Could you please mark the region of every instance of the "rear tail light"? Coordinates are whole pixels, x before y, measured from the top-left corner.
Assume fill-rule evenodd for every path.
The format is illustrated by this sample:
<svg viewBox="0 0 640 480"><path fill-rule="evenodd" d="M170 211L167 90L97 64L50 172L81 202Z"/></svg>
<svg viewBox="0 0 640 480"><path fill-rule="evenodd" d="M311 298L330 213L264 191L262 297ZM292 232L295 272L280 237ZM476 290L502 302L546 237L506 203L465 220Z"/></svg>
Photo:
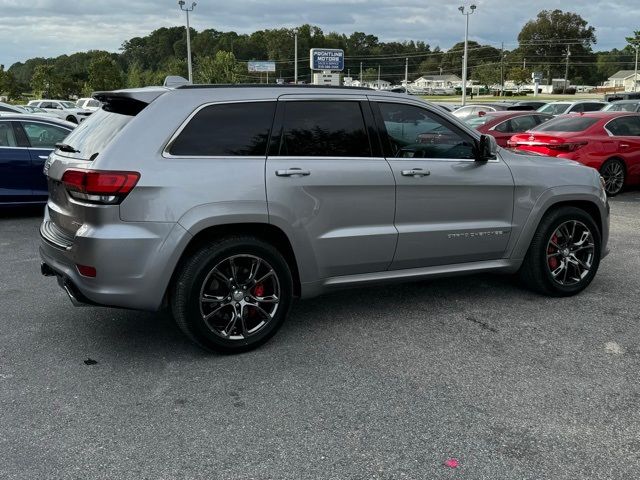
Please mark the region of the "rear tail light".
<svg viewBox="0 0 640 480"><path fill-rule="evenodd" d="M507 141L507 146L511 148L519 147L519 145L528 146L543 147L552 150L560 152L572 152L577 150L587 144L587 141L577 142L546 142L528 141L524 141L512 138Z"/></svg>
<svg viewBox="0 0 640 480"><path fill-rule="evenodd" d="M121 202L136 185L140 177L139 172L75 170L71 169L63 173L62 182L70 195L74 198L92 203L105 204L117 204Z"/></svg>

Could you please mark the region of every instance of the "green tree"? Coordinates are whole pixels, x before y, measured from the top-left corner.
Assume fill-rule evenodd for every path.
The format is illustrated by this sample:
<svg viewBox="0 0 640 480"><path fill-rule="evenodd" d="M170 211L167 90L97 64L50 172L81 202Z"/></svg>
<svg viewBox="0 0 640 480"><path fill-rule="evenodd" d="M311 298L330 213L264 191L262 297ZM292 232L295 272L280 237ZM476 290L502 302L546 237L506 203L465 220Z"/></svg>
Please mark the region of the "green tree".
<svg viewBox="0 0 640 480"><path fill-rule="evenodd" d="M474 69L482 64L499 62L501 53L500 50L488 45L481 45L477 42L473 41L468 41L468 59L467 63L468 75L472 79ZM443 73L455 74L461 76L462 72L462 59L464 52L464 42L458 42L453 47L443 54L441 66L443 69Z"/></svg>
<svg viewBox="0 0 640 480"><path fill-rule="evenodd" d="M42 98L45 97L58 97L60 94L60 83L59 78L55 74L53 65L42 64L35 66L31 80L31 86L36 97Z"/></svg>
<svg viewBox="0 0 640 480"><path fill-rule="evenodd" d="M520 52L536 69L546 72L549 84L552 78L563 78L565 70L564 62L569 48L571 54L570 59L574 59L574 63L584 64L592 62L596 59L592 53L592 44L596 43L595 29L578 14L558 10L543 10L538 14L536 19L526 23L518 35L519 48ZM570 71L570 76L576 75L579 67L573 66Z"/></svg>
<svg viewBox="0 0 640 480"><path fill-rule="evenodd" d="M640 30L634 31L634 35L626 38L629 47L634 50L635 56L634 68L635 70L638 60L638 55L640 48ZM639 83L637 77L634 80L634 92L638 83Z"/></svg>
<svg viewBox="0 0 640 480"><path fill-rule="evenodd" d="M144 74L142 69L139 64L136 62L130 66L126 76L126 84L127 88L137 88L142 87L147 85L144 82Z"/></svg>
<svg viewBox="0 0 640 480"><path fill-rule="evenodd" d="M506 78L514 82L518 89L524 84L528 83L532 81L531 71L523 67L518 66L510 69L507 74Z"/></svg>
<svg viewBox="0 0 640 480"><path fill-rule="evenodd" d="M208 83L212 84L221 83L238 83L242 74L243 68L231 52L221 50L216 53L214 57L208 56L199 57L196 67L195 77L197 83Z"/></svg>
<svg viewBox="0 0 640 480"><path fill-rule="evenodd" d="M376 81L378 77L378 69L376 68L367 68L363 70L363 81L364 83Z"/></svg>
<svg viewBox="0 0 640 480"><path fill-rule="evenodd" d="M483 64L476 67L473 70L471 78L478 81L482 85L489 87L495 84L499 84L501 80L500 69L500 63L486 63L488 64Z"/></svg>
<svg viewBox="0 0 640 480"><path fill-rule="evenodd" d="M88 86L91 91L101 91L117 89L123 87L123 73L116 61L107 54L102 54L96 58L90 63L89 68Z"/></svg>

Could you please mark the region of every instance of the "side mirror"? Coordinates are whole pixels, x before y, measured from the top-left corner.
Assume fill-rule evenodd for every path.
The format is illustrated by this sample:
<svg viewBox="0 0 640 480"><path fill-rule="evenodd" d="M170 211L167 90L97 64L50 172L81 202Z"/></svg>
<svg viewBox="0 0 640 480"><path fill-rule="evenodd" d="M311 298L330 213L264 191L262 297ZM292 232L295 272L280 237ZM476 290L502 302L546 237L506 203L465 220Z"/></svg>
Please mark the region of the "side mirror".
<svg viewBox="0 0 640 480"><path fill-rule="evenodd" d="M497 149L497 145L496 141L494 137L490 135L486 135L482 134L480 140L475 142L474 151L474 157L476 161L483 162L496 158Z"/></svg>

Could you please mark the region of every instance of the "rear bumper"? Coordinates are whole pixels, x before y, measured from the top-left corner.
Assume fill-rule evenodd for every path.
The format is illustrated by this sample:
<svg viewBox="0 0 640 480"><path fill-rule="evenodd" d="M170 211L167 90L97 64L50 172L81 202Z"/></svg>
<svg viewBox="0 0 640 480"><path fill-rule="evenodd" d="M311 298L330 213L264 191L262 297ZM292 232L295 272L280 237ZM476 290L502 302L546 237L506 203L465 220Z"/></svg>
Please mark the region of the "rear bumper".
<svg viewBox="0 0 640 480"><path fill-rule="evenodd" d="M51 238L46 228L41 228L40 256L43 264L42 273L46 275L56 275L59 283L76 305L86 304L154 311L161 307L166 290L180 255L190 236L186 230L177 223L154 223L150 222L124 223L97 227L84 225L68 244L62 244L61 239ZM77 264L95 267L96 277L84 277L77 269ZM46 215L44 223L50 221Z"/></svg>

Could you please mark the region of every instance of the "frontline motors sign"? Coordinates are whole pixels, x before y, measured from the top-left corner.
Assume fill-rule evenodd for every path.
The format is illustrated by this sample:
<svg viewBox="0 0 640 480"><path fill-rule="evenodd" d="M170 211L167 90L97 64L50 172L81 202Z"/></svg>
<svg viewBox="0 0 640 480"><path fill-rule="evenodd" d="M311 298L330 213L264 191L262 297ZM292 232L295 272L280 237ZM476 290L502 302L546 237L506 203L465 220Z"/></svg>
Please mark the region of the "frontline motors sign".
<svg viewBox="0 0 640 480"><path fill-rule="evenodd" d="M310 67L312 70L335 71L342 71L344 68L344 51L341 49L330 49L314 48L310 50Z"/></svg>

